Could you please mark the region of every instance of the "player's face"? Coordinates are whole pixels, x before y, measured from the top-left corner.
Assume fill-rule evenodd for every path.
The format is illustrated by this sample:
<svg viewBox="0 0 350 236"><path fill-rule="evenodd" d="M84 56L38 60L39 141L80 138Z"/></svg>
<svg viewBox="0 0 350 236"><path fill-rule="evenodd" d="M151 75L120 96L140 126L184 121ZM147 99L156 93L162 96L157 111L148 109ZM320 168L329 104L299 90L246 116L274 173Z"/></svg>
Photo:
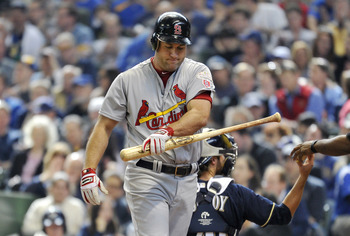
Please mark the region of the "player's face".
<svg viewBox="0 0 350 236"><path fill-rule="evenodd" d="M162 71L167 71L172 72L178 69L181 64L183 61L186 55L187 50L187 46L183 44L173 43L160 42L159 48L158 49L155 54L154 61L153 61L156 68Z"/></svg>

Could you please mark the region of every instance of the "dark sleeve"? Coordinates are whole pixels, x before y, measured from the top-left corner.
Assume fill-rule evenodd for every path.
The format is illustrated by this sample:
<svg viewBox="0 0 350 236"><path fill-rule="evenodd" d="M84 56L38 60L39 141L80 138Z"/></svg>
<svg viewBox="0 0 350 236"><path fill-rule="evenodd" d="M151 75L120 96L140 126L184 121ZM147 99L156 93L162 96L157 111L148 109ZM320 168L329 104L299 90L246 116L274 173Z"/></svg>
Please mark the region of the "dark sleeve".
<svg viewBox="0 0 350 236"><path fill-rule="evenodd" d="M234 209L229 210L237 212L242 224L246 220L253 222L263 227L269 224L275 224L279 225L288 224L291 219L291 214L289 208L282 204L281 205L277 205L270 200L262 196L243 186L234 184L232 188L230 188L231 193L230 194L231 208L233 205ZM237 225L240 229L242 225Z"/></svg>

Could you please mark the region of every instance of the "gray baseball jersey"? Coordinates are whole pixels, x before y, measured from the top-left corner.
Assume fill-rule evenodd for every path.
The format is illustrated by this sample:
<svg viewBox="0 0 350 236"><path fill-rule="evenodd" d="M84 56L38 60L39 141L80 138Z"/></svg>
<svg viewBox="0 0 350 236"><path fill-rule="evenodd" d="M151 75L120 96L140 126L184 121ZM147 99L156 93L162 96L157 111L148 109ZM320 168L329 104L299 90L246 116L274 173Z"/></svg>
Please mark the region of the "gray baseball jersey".
<svg viewBox="0 0 350 236"><path fill-rule="evenodd" d="M128 125L127 142L128 147L142 144L144 140L162 126L178 121L186 111L186 106L189 101L199 94L205 91L215 91L210 71L204 64L185 58L182 64L170 77L165 88L161 79L152 65L151 60L149 59L120 74L112 84L105 98L100 114L114 120L119 121L126 119ZM128 203L137 235L157 235L161 236L168 235L186 235L192 214L192 208L195 203L196 191L196 174L180 177L168 174L158 173L135 165L138 160L129 161L125 173L125 182L124 187ZM156 160L165 163L173 164L196 163L200 156L200 141L192 144L170 150L160 155L149 156L142 159L150 161Z"/></svg>

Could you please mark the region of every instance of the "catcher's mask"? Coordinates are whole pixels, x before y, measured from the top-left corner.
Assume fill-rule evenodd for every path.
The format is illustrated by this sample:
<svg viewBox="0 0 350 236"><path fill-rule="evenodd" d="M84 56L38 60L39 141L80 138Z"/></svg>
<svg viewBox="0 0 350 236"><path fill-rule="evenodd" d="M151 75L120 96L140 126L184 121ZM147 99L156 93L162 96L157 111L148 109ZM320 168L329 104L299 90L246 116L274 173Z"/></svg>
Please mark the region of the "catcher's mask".
<svg viewBox="0 0 350 236"><path fill-rule="evenodd" d="M181 14L176 12L166 12L159 16L155 24L154 31L150 40L153 50L157 50L159 43L157 42L161 41L169 43L176 43L188 45L191 45L190 34L190 30L191 26L187 18Z"/></svg>
<svg viewBox="0 0 350 236"><path fill-rule="evenodd" d="M228 134L222 134L224 135L215 136L211 138L202 141L202 148L201 157L198 162L199 167L208 163L210 159L214 156L219 156L224 155L225 161L223 169L221 174L224 176L229 176L231 172L234 167L236 160L238 151L238 147L234 140L232 136ZM206 128L202 132L208 132L214 130Z"/></svg>

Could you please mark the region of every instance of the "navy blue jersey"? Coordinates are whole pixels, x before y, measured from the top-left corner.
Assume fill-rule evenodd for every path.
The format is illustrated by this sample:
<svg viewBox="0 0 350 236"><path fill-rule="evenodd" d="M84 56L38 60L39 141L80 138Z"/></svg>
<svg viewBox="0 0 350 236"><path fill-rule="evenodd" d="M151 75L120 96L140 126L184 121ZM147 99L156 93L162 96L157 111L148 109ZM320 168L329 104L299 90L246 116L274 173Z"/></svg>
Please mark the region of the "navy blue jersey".
<svg viewBox="0 0 350 236"><path fill-rule="evenodd" d="M188 235L197 235L198 232L205 232L228 233L229 230L233 236L234 234L240 230L245 220L248 220L264 227L269 224L283 225L289 223L291 219L291 213L288 207L283 204L277 205L270 200L255 193L251 190L241 185L233 183L232 179L226 178L213 178L210 183L217 181L221 183L226 182L230 184L221 184L221 189L212 198L210 202L206 201L202 201L195 207L189 230ZM199 192L206 196L208 195L208 181L198 180Z"/></svg>

